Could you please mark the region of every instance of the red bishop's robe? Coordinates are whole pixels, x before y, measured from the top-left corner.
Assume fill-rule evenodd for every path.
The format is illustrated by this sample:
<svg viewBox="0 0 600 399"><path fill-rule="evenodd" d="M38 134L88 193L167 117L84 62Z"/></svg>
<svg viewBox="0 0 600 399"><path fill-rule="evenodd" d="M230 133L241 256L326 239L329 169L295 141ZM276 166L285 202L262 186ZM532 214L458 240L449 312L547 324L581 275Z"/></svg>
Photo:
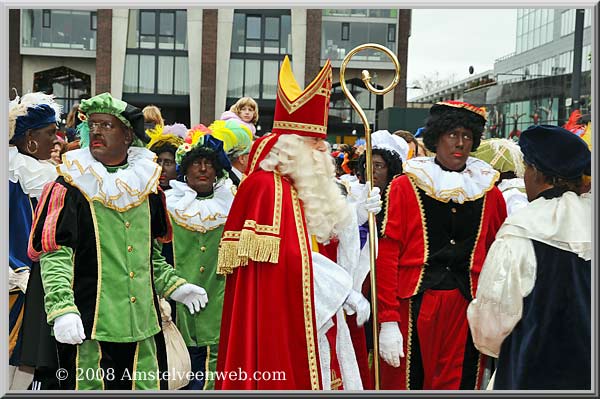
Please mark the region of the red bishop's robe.
<svg viewBox="0 0 600 399"><path fill-rule="evenodd" d="M217 368L217 372L229 373L225 378L219 377L216 381L216 389L239 390L322 390L315 323L311 248L301 201L289 181L278 173L256 170L243 180L235 197L224 231L220 246L218 273L227 274Z"/></svg>

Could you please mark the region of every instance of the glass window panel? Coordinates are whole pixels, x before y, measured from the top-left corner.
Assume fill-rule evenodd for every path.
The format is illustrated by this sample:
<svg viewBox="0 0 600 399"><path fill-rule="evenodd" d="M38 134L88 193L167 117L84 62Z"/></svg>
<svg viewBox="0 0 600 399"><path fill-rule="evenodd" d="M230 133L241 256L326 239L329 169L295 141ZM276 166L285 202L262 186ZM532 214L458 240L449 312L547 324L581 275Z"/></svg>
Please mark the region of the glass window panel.
<svg viewBox="0 0 600 399"><path fill-rule="evenodd" d="M263 52L267 54L278 54L279 52L279 41L269 41L265 40L264 43L264 48Z"/></svg>
<svg viewBox="0 0 600 399"><path fill-rule="evenodd" d="M369 26L369 42L383 45L387 43L387 24L375 23L371 23ZM380 52L376 53L384 54Z"/></svg>
<svg viewBox="0 0 600 399"><path fill-rule="evenodd" d="M175 14L172 12L160 12L159 20L160 22L160 35L165 35L174 36L175 32Z"/></svg>
<svg viewBox="0 0 600 399"><path fill-rule="evenodd" d="M174 93L172 94L178 95L182 95L189 94L189 66L188 57L175 57L175 74Z"/></svg>
<svg viewBox="0 0 600 399"><path fill-rule="evenodd" d="M536 29L534 32L534 41L533 46L535 47L539 46L540 42L540 29Z"/></svg>
<svg viewBox="0 0 600 399"><path fill-rule="evenodd" d="M244 95L245 96L249 96L255 98L259 98L260 90L260 64L260 60L246 60L245 63Z"/></svg>
<svg viewBox="0 0 600 399"><path fill-rule="evenodd" d="M249 16L248 16L246 20L247 25L246 34L246 38L249 39L260 39L261 37L261 17Z"/></svg>
<svg viewBox="0 0 600 399"><path fill-rule="evenodd" d="M280 53L283 54L291 52L291 15L281 15L281 31L280 44L281 48L280 49Z"/></svg>
<svg viewBox="0 0 600 399"><path fill-rule="evenodd" d="M157 87L158 94L173 94L173 80L174 58L173 56L159 56L158 63L158 89Z"/></svg>
<svg viewBox="0 0 600 399"><path fill-rule="evenodd" d="M177 50L187 50L187 12L179 10L176 13L176 26L175 49Z"/></svg>
<svg viewBox="0 0 600 399"><path fill-rule="evenodd" d="M247 40L246 43L246 53L260 53L261 51L261 41L259 40Z"/></svg>
<svg viewBox="0 0 600 399"><path fill-rule="evenodd" d="M239 98L244 96L243 90L244 64L244 60L240 59L234 59L230 59L228 78L228 87L227 96L231 97Z"/></svg>
<svg viewBox="0 0 600 399"><path fill-rule="evenodd" d="M277 17L266 17L265 22L265 39L268 40L278 40L279 38L279 18Z"/></svg>
<svg viewBox="0 0 600 399"><path fill-rule="evenodd" d="M541 23L541 9L537 9L535 12L535 19L534 26L536 29L540 27Z"/></svg>
<svg viewBox="0 0 600 399"><path fill-rule="evenodd" d="M368 23L352 23L350 31L350 39L348 49L351 49L363 43L368 43ZM362 59L366 59L365 51L357 54L353 58L359 60Z"/></svg>
<svg viewBox="0 0 600 399"><path fill-rule="evenodd" d="M90 12L80 11L72 11L71 16L72 27L69 37L70 35L71 48L88 50L93 42L92 37L92 31L90 28Z"/></svg>
<svg viewBox="0 0 600 399"><path fill-rule="evenodd" d="M239 13L235 13L234 15L232 39L232 52L244 52L245 34L245 20L246 22L245 14Z"/></svg>
<svg viewBox="0 0 600 399"><path fill-rule="evenodd" d="M139 89L139 93L154 93L155 77L155 57L150 55L140 55L140 68Z"/></svg>
<svg viewBox="0 0 600 399"><path fill-rule="evenodd" d="M174 48L175 41L173 36L159 36L159 49L173 50Z"/></svg>
<svg viewBox="0 0 600 399"><path fill-rule="evenodd" d="M586 9L585 11L584 18L584 27L591 26L591 11L590 9Z"/></svg>
<svg viewBox="0 0 600 399"><path fill-rule="evenodd" d="M51 24L52 34L52 39L53 47L62 48L66 48L70 47L70 33L72 28L72 24L70 12L66 12L62 10L54 10L51 12L52 26Z"/></svg>
<svg viewBox="0 0 600 399"><path fill-rule="evenodd" d="M155 21L156 23L155 13L154 11L140 11L140 33L143 35L156 35Z"/></svg>
<svg viewBox="0 0 600 399"><path fill-rule="evenodd" d="M522 19L518 19L517 22L517 37L521 35L522 33L523 23Z"/></svg>
<svg viewBox="0 0 600 399"><path fill-rule="evenodd" d="M129 15L128 24L129 24L128 28L127 41L127 48L138 48L139 45L138 40L138 22L139 10L130 10Z"/></svg>
<svg viewBox="0 0 600 399"><path fill-rule="evenodd" d="M517 39L516 48L516 53L519 53L523 50L521 49L522 39L520 38Z"/></svg>
<svg viewBox="0 0 600 399"><path fill-rule="evenodd" d="M529 28L528 21L528 17L526 16L524 16L522 20L523 28L522 33L527 33Z"/></svg>
<svg viewBox="0 0 600 399"><path fill-rule="evenodd" d="M156 37L157 36L154 35L150 36L140 36L140 48L150 49L154 49L156 46Z"/></svg>
<svg viewBox="0 0 600 399"><path fill-rule="evenodd" d="M130 93L136 93L138 90L138 55L130 54L126 54L126 61L124 73L124 78L123 91Z"/></svg>
<svg viewBox="0 0 600 399"><path fill-rule="evenodd" d="M276 99L277 81L279 65L279 61L274 61L265 60L263 63L263 88L262 99Z"/></svg>

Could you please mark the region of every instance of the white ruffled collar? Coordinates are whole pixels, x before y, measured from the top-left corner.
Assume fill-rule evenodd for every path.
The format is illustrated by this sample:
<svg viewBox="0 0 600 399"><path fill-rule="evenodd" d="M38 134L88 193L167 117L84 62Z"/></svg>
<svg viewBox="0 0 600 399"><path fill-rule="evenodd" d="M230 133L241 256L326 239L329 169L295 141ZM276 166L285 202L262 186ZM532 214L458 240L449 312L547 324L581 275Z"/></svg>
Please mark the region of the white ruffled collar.
<svg viewBox="0 0 600 399"><path fill-rule="evenodd" d="M409 176L416 185L423 190L429 196L443 202L447 202L451 201L462 204L466 201L472 201L484 196L486 192L493 188L495 183L499 177L499 172L495 171L489 164L476 158L470 157L467 160L465 169L460 172L445 171L436 163L433 157L419 157L408 160L404 165L404 173Z"/></svg>
<svg viewBox="0 0 600 399"><path fill-rule="evenodd" d="M55 180L58 175L56 166L49 161L39 161L32 157L19 153L18 149L13 146L9 146L9 168L8 166L9 181L15 183L19 182L23 192L31 197L38 198L40 197L44 187L47 183Z"/></svg>
<svg viewBox="0 0 600 399"><path fill-rule="evenodd" d="M203 199L197 197L197 193L185 183L171 179L170 185L173 189L165 191L167 208L170 215L177 224L191 231L196 231L204 233L217 228L225 223L228 215L237 189L231 180L229 178L220 180L217 186L212 197Z"/></svg>
<svg viewBox="0 0 600 399"><path fill-rule="evenodd" d="M98 201L107 207L122 212L140 205L150 193L157 193L161 168L155 161L156 155L147 149L138 147L129 147L127 158L127 166L112 173L100 162L94 159L90 152L89 148L85 148L66 152L63 157L63 163L59 167L59 174L63 176L65 180L79 189L89 201Z"/></svg>
<svg viewBox="0 0 600 399"><path fill-rule="evenodd" d="M525 207L520 209L508 217L496 235L496 239L509 235L527 238L541 242L565 251L573 252L585 260L590 260L592 255L592 197L589 193L578 195L572 192L566 192L562 196L550 199L539 198L531 202Z"/></svg>

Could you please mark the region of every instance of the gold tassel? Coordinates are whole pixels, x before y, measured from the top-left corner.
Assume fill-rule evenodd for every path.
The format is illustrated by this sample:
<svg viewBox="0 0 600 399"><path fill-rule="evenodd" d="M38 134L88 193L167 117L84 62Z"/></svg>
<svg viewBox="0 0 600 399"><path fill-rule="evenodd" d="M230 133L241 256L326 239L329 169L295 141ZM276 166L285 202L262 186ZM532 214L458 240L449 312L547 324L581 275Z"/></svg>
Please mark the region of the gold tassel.
<svg viewBox="0 0 600 399"><path fill-rule="evenodd" d="M278 237L259 235L250 230L242 230L238 241L222 241L219 248L217 274L231 274L234 268L247 265L249 260L260 262L277 263L279 258L280 244L280 238Z"/></svg>

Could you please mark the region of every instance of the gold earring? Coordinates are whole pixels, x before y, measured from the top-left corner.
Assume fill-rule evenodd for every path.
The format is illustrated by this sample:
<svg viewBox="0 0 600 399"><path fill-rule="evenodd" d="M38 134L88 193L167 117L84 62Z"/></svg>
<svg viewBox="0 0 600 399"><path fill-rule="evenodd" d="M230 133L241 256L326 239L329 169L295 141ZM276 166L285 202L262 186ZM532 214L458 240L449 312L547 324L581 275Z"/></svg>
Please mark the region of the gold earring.
<svg viewBox="0 0 600 399"><path fill-rule="evenodd" d="M27 151L31 154L33 154L37 153L38 149L39 149L38 145L39 144L35 141L32 140L28 142L26 146ZM34 143L35 145L35 150L31 150L30 147L31 143Z"/></svg>

